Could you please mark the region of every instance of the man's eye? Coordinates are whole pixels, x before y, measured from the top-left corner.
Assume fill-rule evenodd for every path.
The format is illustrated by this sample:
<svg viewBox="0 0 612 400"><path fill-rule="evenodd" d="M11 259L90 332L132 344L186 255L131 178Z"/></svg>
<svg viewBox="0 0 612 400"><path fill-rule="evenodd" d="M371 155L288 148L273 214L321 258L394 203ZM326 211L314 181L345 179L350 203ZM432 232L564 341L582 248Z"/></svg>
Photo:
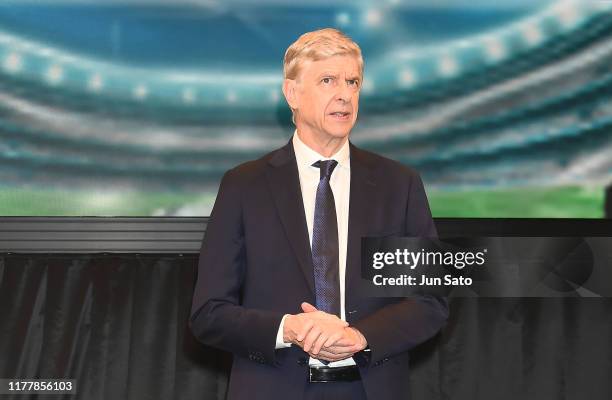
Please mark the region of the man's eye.
<svg viewBox="0 0 612 400"><path fill-rule="evenodd" d="M332 78L327 77L322 79L322 83L328 84L332 82Z"/></svg>
<svg viewBox="0 0 612 400"><path fill-rule="evenodd" d="M358 86L358 81L356 80L348 80L348 84L351 86Z"/></svg>

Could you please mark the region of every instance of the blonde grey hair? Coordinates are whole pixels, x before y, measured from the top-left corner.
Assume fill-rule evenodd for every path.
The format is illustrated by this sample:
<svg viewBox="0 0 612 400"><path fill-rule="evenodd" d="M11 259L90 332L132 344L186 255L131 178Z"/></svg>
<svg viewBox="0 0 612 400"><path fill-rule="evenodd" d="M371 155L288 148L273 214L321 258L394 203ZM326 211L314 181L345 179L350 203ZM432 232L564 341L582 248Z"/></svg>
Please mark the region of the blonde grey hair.
<svg viewBox="0 0 612 400"><path fill-rule="evenodd" d="M339 30L332 28L326 28L305 33L289 46L285 53L284 60L284 79L296 79L299 75L301 63L306 60L317 61L338 55L349 55L354 57L358 60L360 79L363 74L363 60L360 47L349 37Z"/></svg>

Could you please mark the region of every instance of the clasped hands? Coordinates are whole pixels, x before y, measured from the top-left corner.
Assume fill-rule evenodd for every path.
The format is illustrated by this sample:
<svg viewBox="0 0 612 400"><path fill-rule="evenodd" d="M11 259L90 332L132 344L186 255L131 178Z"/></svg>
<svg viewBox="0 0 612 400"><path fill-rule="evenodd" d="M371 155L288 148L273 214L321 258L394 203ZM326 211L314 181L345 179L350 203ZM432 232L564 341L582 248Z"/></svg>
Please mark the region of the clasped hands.
<svg viewBox="0 0 612 400"><path fill-rule="evenodd" d="M312 357L330 362L345 359L366 348L367 342L365 338L358 330L336 316L316 309L312 304L305 302L301 304L303 313L287 316L284 323L283 332L283 338L285 342L290 342L299 346Z"/></svg>

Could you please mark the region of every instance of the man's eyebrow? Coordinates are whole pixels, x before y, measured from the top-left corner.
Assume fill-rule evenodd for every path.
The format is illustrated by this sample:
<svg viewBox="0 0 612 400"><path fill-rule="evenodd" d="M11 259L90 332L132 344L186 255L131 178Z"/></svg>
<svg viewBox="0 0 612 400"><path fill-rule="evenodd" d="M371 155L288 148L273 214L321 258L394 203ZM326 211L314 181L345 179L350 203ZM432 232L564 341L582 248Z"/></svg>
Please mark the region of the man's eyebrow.
<svg viewBox="0 0 612 400"><path fill-rule="evenodd" d="M360 79L360 77L358 76L353 76L355 77L350 77L346 79L349 80L354 80L359 81Z"/></svg>
<svg viewBox="0 0 612 400"><path fill-rule="evenodd" d="M328 77L332 77L337 78L339 75L337 73L329 72L324 72L320 74L319 74L318 78L321 78L326 76Z"/></svg>

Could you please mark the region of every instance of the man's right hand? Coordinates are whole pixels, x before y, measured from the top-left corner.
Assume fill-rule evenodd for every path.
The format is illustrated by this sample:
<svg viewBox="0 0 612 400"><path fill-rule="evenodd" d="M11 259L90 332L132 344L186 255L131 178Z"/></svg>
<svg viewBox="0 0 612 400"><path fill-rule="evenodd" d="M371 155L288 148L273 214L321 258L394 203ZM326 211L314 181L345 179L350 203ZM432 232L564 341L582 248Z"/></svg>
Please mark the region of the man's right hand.
<svg viewBox="0 0 612 400"><path fill-rule="evenodd" d="M285 321L283 329L283 338L285 342L290 342L302 347L305 352L311 352L318 353L325 343L334 343L344 336L344 328L348 326L347 322L342 320L336 316L316 309L316 308L308 303L304 302L301 308L306 312L293 315L288 315Z"/></svg>

